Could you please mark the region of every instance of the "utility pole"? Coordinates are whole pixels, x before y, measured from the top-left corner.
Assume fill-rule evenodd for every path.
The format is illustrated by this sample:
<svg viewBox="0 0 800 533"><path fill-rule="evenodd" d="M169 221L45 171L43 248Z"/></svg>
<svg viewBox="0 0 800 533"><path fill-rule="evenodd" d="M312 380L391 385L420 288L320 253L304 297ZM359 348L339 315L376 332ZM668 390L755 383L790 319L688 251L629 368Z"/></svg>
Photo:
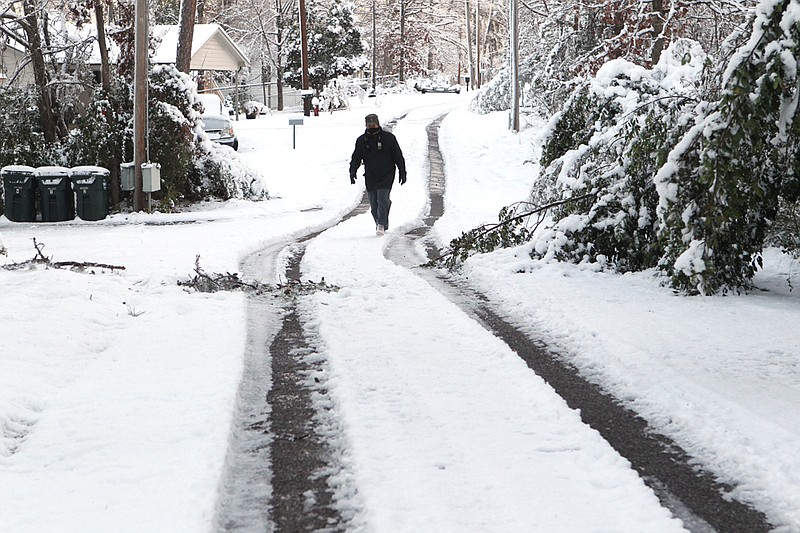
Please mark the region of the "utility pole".
<svg viewBox="0 0 800 533"><path fill-rule="evenodd" d="M372 0L372 94L375 95L376 93L376 0Z"/></svg>
<svg viewBox="0 0 800 533"><path fill-rule="evenodd" d="M304 115L310 117L311 101L311 97L307 93L309 89L308 66L308 58L307 29L306 24L307 18L306 11L305 0L299 0L300 21L301 41L302 82Z"/></svg>
<svg viewBox="0 0 800 533"><path fill-rule="evenodd" d="M510 18L509 25L510 41L509 45L510 49L511 78L511 94L512 98L511 107L510 128L515 132L520 132L520 112L519 79L519 61L518 38L519 34L518 19L518 9L517 0L510 0Z"/></svg>
<svg viewBox="0 0 800 533"><path fill-rule="evenodd" d="M466 37L468 53L468 63L469 67L467 72L470 79L467 81L468 89L474 88L474 81L475 79L473 73L474 68L472 46L472 42L470 22L470 17L469 0L465 0L466 33Z"/></svg>
<svg viewBox="0 0 800 533"><path fill-rule="evenodd" d="M136 0L135 9L135 48L133 134L134 162L134 211L138 212L144 209L145 201L143 186L142 164L146 161L148 77L148 23L147 0Z"/></svg>
<svg viewBox="0 0 800 533"><path fill-rule="evenodd" d="M475 79L477 88L480 89L481 85L481 53L480 30L480 14L479 10L480 6L480 0L476 0L475 17L475 31L476 35L475 39L476 55L476 66Z"/></svg>

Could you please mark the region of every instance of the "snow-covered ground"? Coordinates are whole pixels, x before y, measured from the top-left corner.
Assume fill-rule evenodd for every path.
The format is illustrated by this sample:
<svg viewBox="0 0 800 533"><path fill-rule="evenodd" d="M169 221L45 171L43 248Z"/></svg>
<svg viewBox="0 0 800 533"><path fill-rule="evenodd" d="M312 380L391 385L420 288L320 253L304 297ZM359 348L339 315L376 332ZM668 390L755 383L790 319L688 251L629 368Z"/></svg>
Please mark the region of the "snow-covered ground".
<svg viewBox="0 0 800 533"><path fill-rule="evenodd" d="M361 201L364 179L350 186L347 165L366 112L377 112L384 124L403 116L393 129L406 153L409 183L393 188L390 232L377 238L368 213L347 220L308 243L302 275L340 288L304 298L300 304L317 351L327 362L327 382L345 431L347 480L358 492L339 491L340 505L359 510L354 526L364 531L407 532L431 531L654 532L683 530L627 464L507 348L410 270L385 259L385 252L427 213L426 125L448 112L439 134L447 172L445 213L433 233L443 243L481 222L494 221L501 206L525 198L536 173L535 126L518 135L508 132L506 113L476 116L465 109L471 93L386 96L352 104L352 110L306 118L293 139L288 112L236 122L241 154L265 176L272 199L256 203L240 201L203 205L193 212L114 215L100 222L14 223L0 217L0 241L9 251L4 263L22 262L35 256L34 237L54 261L88 261L123 266L125 270L77 272L55 269L0 270L0 532L201 531L211 530L245 349L245 295L238 293L191 294L176 284L193 276L196 256L205 272L237 272L242 259L267 245L328 226ZM737 489L734 495L755 504L786 532L800 532L800 331L800 304L787 279L798 285L797 263L770 252L756 283L764 290L743 296L685 298L664 289L650 273L616 276L572 266L534 263L522 248L471 259L464 272L513 321L547 343L626 401Z"/></svg>

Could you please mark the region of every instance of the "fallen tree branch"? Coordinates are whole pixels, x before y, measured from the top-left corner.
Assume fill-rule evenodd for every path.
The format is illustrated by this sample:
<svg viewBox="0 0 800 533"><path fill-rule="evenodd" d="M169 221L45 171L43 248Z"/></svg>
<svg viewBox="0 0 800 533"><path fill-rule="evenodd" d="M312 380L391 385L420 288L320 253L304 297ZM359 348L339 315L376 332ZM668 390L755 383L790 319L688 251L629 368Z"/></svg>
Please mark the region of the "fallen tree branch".
<svg viewBox="0 0 800 533"><path fill-rule="evenodd" d="M428 262L423 266L433 266L438 263L445 262L451 266L455 263L457 256L464 258L471 248L465 250L467 243L478 243L487 237L536 214L541 214L550 209L573 202L596 196L595 192L587 194L556 201L516 215L506 219L501 219L499 223L481 225L468 232L463 232L460 238L453 239L444 253ZM536 228L541 223L541 219L536 225Z"/></svg>
<svg viewBox="0 0 800 533"><path fill-rule="evenodd" d="M1 266L5 270L19 270L32 266L43 265L47 268L68 268L82 270L89 268L100 268L110 270L125 270L126 267L122 266L95 262L63 261L54 262L43 254L44 244L37 242L36 238L32 238L36 252L36 255L30 260L19 263L15 263Z"/></svg>
<svg viewBox="0 0 800 533"><path fill-rule="evenodd" d="M199 292L215 292L225 290L241 290L259 295L270 294L292 298L300 294L309 294L319 291L333 292L338 291L338 287L326 284L324 277L318 283L311 280L304 282L298 279L275 285L264 284L254 281L245 281L235 273L227 273L223 274L215 273L209 274L204 271L200 265L200 256L196 255L194 275L189 281L178 281L179 286L191 288Z"/></svg>

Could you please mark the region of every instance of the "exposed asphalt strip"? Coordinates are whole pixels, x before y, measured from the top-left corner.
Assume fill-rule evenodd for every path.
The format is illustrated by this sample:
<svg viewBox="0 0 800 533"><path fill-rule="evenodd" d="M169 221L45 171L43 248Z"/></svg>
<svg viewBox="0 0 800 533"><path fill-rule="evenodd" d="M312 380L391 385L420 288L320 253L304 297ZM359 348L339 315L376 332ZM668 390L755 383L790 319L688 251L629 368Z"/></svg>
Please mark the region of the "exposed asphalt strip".
<svg viewBox="0 0 800 533"><path fill-rule="evenodd" d="M761 533L775 529L762 513L727 496L733 487L717 482L712 474L693 464L691 457L668 437L656 433L645 420L595 384L580 376L578 371L556 354L549 351L543 342L532 339L502 318L485 297L454 276L449 276L423 267L417 269L421 276L510 347L535 373L541 377L574 409L578 410L584 423L596 430L619 453L628 460L665 507L684 522L684 526L694 533ZM414 240L419 239L425 246L428 259L433 259L440 253L427 235L433 224L443 213L443 195L445 184L443 161L438 145L438 132L443 116L428 126L431 208L424 225L407 233L408 239L399 239L397 246L388 248L388 257L397 263L408 267Z"/></svg>
<svg viewBox="0 0 800 533"><path fill-rule="evenodd" d="M303 331L302 321L291 298L282 304L261 296L250 296L247 303L248 336L243 375L214 525L220 531L336 532L347 531L351 518L334 507L332 478L342 471L336 446L330 437L337 423L332 414L314 409L323 404L327 389L313 379L324 363L312 356L314 350ZM394 240L387 252L388 258L415 271L504 342L580 414L584 422L599 432L631 464L663 503L692 533L758 533L773 530L763 514L725 495L732 488L716 482L713 475L691 464L691 459L679 446L650 429L647 422L598 386L581 377L575 368L504 320L485 298L454 277L418 265L415 243L424 245L429 259L439 253L428 232L443 212L444 170L437 137L442 116L428 127L430 170L430 210L423 225ZM248 257L243 264L244 275L268 273L281 249L292 249L286 269L286 280L298 280L306 241L318 236L320 231L293 242L274 245ZM357 207L344 220L369 210L366 193ZM271 339L268 331L277 332Z"/></svg>
<svg viewBox="0 0 800 533"><path fill-rule="evenodd" d="M348 531L349 518L334 507L332 478L341 472L337 446L330 437L336 430L337 422L331 412L318 412L315 406L324 405L327 393L324 384L315 379L323 363L312 355L314 351L304 333L301 320L293 297L250 295L247 302L247 337L243 372L214 522L214 531L283 532L315 531L320 532ZM244 275L250 278L273 279L278 254L289 250L285 275L288 284L300 281L300 265L305 249L304 243L319 235L324 229L291 242L274 244L246 258L241 265ZM341 219L347 219L367 211L369 206L366 192L357 207Z"/></svg>
<svg viewBox="0 0 800 533"><path fill-rule="evenodd" d="M334 436L340 430L336 416L325 406L329 395L324 382L315 377L324 374L324 361L317 357L303 330L302 321L293 298L278 302L259 296L249 296L247 309L248 332L243 373L214 523L215 530L230 531L302 532L346 532L355 511L342 511L335 506L333 495L334 487L344 491L340 450ZM277 255L289 250L284 276L288 283L300 283L300 267L305 251L305 244L330 227L368 211L369 202L366 191L357 206L339 220L322 229L290 242L275 244L249 256L241 263L245 276L273 280ZM270 340L267 332L276 330L277 334ZM396 120L384 125L388 131Z"/></svg>
<svg viewBox="0 0 800 533"><path fill-rule="evenodd" d="M276 532L316 531L333 532L347 531L350 517L344 515L334 506L332 477L338 477L342 469L336 444L330 439L338 422L332 412L320 412L314 408L329 396L324 383L310 383L314 375L323 371L324 361L311 356L314 351L304 333L301 319L294 303L290 303L285 312L282 326L269 348L272 364L272 386L267 396L267 403L271 406L270 429L274 436L271 452L272 474L272 497L270 513ZM300 265L306 249L300 244L289 259L286 270L286 280L300 280ZM368 211L369 205L366 192L357 208L345 216L343 220ZM300 243L311 240L322 232L317 232L304 238ZM317 397L316 402L312 401L312 395Z"/></svg>

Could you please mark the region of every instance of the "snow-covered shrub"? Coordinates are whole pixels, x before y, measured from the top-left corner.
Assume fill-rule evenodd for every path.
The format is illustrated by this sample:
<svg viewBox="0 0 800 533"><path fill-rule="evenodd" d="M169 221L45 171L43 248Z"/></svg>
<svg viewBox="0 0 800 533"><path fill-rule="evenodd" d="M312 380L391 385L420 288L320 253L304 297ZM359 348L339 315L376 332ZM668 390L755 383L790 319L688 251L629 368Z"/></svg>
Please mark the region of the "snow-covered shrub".
<svg viewBox="0 0 800 533"><path fill-rule="evenodd" d="M194 149L194 131L200 116L193 107L195 100L192 80L172 66L155 66L150 77L148 133L148 160L161 165L161 183L162 195L174 201L179 200L197 201L203 199L211 193L202 186L202 181L190 172Z"/></svg>
<svg viewBox="0 0 800 533"><path fill-rule="evenodd" d="M8 165L26 165L34 167L51 164L52 154L50 148L45 146L43 134L41 130L37 102L37 95L34 87L22 89L11 87L0 87L0 167Z"/></svg>
<svg viewBox="0 0 800 533"><path fill-rule="evenodd" d="M111 169L114 164L119 164L124 154L132 152L132 104L129 86L120 78L113 78L110 93L106 94L97 86L89 98L89 105L77 116L69 135L64 142L64 158L66 166L89 165L96 165Z"/></svg>
<svg viewBox="0 0 800 533"><path fill-rule="evenodd" d="M362 103L366 95L366 91L357 83L348 77L339 76L338 78L329 80L319 95L320 107L321 111L332 111L342 109L348 109L350 98L358 98Z"/></svg>
<svg viewBox="0 0 800 533"><path fill-rule="evenodd" d="M484 85L470 103L470 109L476 113L483 114L511 109L511 70L507 67L500 70L494 78Z"/></svg>
<svg viewBox="0 0 800 533"><path fill-rule="evenodd" d="M760 262L767 231L776 219L780 199L796 203L800 186L797 163L800 153L797 142L800 129L797 107L799 97L797 67L800 42L800 16L794 0L765 0L757 6L749 40L734 53L722 77L720 99L700 109L693 125L673 148L655 180L660 196L660 214L667 243L661 267L670 276L673 287L692 292L707 293L748 288Z"/></svg>
<svg viewBox="0 0 800 533"><path fill-rule="evenodd" d="M266 198L267 192L262 177L253 169L245 164L240 155L234 151L211 142L202 128L196 89L189 77L170 66L158 66L152 70L150 95L150 159L161 164L162 190L168 201L197 201L211 197L226 200L231 198L260 199Z"/></svg>
<svg viewBox="0 0 800 533"><path fill-rule="evenodd" d="M786 216L793 214L800 195L798 90L797 60L800 55L800 13L794 0L764 0L756 9L748 40L735 49L720 76L708 85L705 55L697 44L682 39L674 42L651 71L619 59L606 63L591 80L577 90L550 123L551 133L543 150L541 178L531 196L535 205L552 205L553 223L535 236L532 253L540 258L592 263L622 271L659 267L672 287L688 294L707 294L748 289L761 262L761 253L771 228L782 243L798 242L788 218L778 218L780 206Z"/></svg>
<svg viewBox="0 0 800 533"><path fill-rule="evenodd" d="M800 203L796 201L789 201L782 197L779 200L779 206L775 221L769 229L765 242L766 245L773 246L781 248L784 252L800 259Z"/></svg>
<svg viewBox="0 0 800 533"><path fill-rule="evenodd" d="M532 253L541 258L593 263L620 271L640 270L655 266L661 256L658 213L659 195L652 178L665 160L669 149L691 119L707 57L694 41L680 40L672 44L653 69L645 69L620 58L606 63L594 77L578 89L549 124L550 132L542 152L540 179L532 192L532 203L536 205L560 203L552 212L554 223L544 231L537 233Z"/></svg>
<svg viewBox="0 0 800 533"><path fill-rule="evenodd" d="M264 181L260 173L248 165L238 154L228 147L219 145L208 140L203 131L198 133L198 140L195 146L195 157L192 165L191 172L195 179L201 183L201 188L207 191L210 196L222 199L229 199L233 198L258 200L268 198L268 192Z"/></svg>

